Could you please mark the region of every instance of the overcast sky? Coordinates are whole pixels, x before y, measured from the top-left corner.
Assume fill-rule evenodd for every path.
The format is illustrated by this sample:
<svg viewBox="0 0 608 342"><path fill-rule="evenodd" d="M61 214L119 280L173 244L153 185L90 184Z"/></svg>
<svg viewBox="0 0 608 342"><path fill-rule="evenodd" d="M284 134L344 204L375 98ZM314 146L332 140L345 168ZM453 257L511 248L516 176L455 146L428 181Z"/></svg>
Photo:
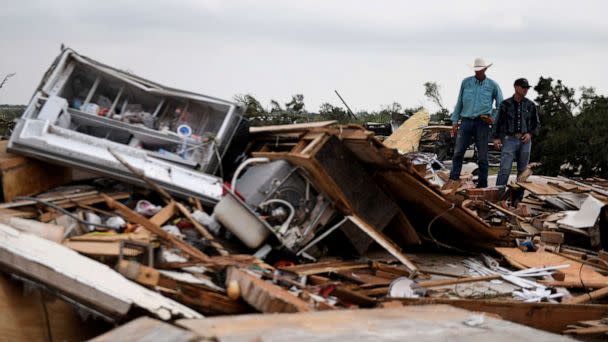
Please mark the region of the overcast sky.
<svg viewBox="0 0 608 342"><path fill-rule="evenodd" d="M395 101L406 107L426 105L435 110L424 98L423 82L438 81L447 107L453 108L461 79L472 74L469 66L478 55L493 63L487 74L499 83L506 97L511 95L514 78L527 77L534 85L541 75L561 79L570 87L594 86L600 94L608 94L608 1L596 1L432 1L307 1L267 0L113 1L56 0L52 1L1 0L0 21L0 77L11 72L17 73L0 91L0 103L26 104L33 93L42 75L59 52L62 43L89 57L166 85L228 99L237 94L251 93L267 107L271 98L285 104L293 94L303 93L308 111L317 111L321 103L341 104L333 92L336 88L354 110L376 110Z"/></svg>

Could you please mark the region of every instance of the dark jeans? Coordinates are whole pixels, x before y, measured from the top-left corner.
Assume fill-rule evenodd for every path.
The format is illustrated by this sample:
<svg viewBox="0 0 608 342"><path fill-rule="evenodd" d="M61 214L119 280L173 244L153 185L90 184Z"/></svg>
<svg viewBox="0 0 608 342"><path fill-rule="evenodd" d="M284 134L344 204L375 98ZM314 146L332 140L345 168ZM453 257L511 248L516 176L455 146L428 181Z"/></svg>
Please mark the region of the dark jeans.
<svg viewBox="0 0 608 342"><path fill-rule="evenodd" d="M505 136L502 140L503 145L501 151L501 155L500 170L497 178L496 185L506 185L512 169L512 164L514 160L517 162L517 172L519 176L526 168L529 162L531 147L531 141L525 144L519 139L513 136Z"/></svg>
<svg viewBox="0 0 608 342"><path fill-rule="evenodd" d="M456 140L451 172L450 179L457 180L459 179L462 167L464 154L468 147L471 143L473 138L475 138L475 142L478 152L478 180L477 187L487 187L488 169L489 165L488 160L488 147L490 128L488 124L479 119L468 119L464 118L459 128Z"/></svg>

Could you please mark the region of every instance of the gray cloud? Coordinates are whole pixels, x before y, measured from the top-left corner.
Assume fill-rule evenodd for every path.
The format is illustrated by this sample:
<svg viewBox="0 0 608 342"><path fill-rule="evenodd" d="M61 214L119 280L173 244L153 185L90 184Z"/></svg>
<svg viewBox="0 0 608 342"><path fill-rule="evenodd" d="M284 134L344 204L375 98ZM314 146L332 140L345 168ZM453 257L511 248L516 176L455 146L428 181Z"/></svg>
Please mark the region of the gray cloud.
<svg viewBox="0 0 608 342"><path fill-rule="evenodd" d="M420 85L425 81L434 79L444 85L446 102L452 102L460 78L469 72L463 66L478 54L497 61L495 76L508 85L513 74L536 76L550 74L575 81L573 85L592 85L602 90L607 88L606 67L599 62L608 58L608 24L603 18L608 5L601 1L582 1L573 9L568 1L484 1L466 1L450 2L433 0L424 2L384 1L202 1L170 2L153 0L145 1L16 1L0 13L1 50L11 53L0 57L0 65L18 72L18 77L0 93L0 102L24 102L31 94L42 72L58 51L57 46L63 42L90 56L171 85L228 97L239 92L253 92L265 100L272 98L288 98L291 93L304 92L312 110L324 101L335 101L331 94L333 86L346 89L361 107L373 109L397 99L413 107L424 101ZM580 66L575 74L573 65Z"/></svg>

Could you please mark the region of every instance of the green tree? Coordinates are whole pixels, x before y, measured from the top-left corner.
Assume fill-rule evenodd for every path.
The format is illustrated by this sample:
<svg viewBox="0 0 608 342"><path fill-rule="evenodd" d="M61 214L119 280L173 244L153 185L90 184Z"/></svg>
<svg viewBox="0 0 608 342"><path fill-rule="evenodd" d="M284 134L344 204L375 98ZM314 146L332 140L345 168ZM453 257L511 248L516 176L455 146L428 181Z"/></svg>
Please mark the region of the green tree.
<svg viewBox="0 0 608 342"><path fill-rule="evenodd" d="M440 109L435 113L431 114L431 120L437 122L442 122L448 118L449 114L449 110L444 107L442 98L440 92L440 85L435 82L425 82L424 84L425 92L425 96L431 101L437 105Z"/></svg>
<svg viewBox="0 0 608 342"><path fill-rule="evenodd" d="M590 176L608 177L608 105L606 97L597 95L593 88L581 88L581 95L577 99L575 90L566 86L559 80L555 81L551 78L545 78L541 77L534 89L538 94L536 101L539 106L539 115L541 123L541 127L538 137L534 138L531 160L541 162L539 173L549 175L563 174L569 176L577 175L585 177Z"/></svg>

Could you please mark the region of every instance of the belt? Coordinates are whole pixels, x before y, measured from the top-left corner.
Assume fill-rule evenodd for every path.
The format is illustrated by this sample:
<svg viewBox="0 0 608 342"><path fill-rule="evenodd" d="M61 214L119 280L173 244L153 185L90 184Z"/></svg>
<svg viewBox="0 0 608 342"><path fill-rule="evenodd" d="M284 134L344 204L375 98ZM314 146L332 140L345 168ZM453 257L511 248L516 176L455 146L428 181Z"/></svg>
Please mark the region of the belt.
<svg viewBox="0 0 608 342"><path fill-rule="evenodd" d="M523 133L516 133L512 134L505 135L508 137L513 137L517 139L521 139L521 138L523 135Z"/></svg>

